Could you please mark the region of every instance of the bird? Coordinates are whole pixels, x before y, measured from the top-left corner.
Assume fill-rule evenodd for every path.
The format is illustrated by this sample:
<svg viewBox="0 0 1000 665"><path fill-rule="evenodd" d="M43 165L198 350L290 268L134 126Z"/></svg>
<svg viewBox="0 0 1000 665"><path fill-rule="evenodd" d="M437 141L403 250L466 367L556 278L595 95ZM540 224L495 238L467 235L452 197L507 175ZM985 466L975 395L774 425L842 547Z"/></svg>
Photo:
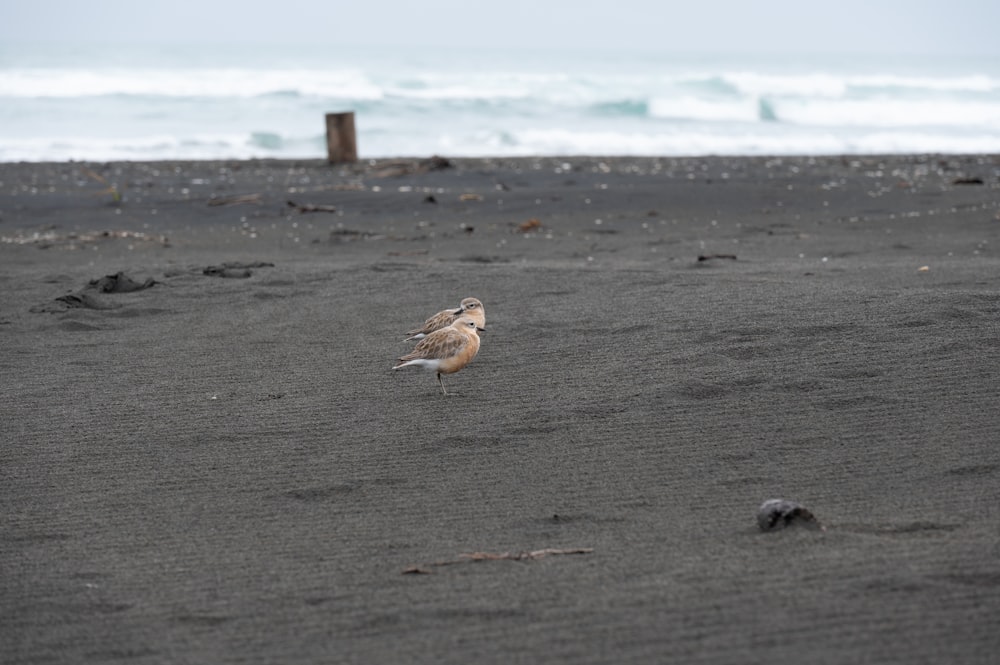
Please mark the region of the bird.
<svg viewBox="0 0 1000 665"><path fill-rule="evenodd" d="M471 316L481 330L485 330L485 310L483 304L478 299L469 297L462 300L457 310L443 310L428 318L421 327L407 332L406 341L421 340L432 332L449 326L457 320L461 315Z"/></svg>
<svg viewBox="0 0 1000 665"><path fill-rule="evenodd" d="M432 332L418 342L411 352L399 358L399 363L392 368L396 370L411 366L419 366L436 372L438 381L444 395L448 395L440 375L454 373L465 367L477 354L480 347L480 340L478 332L484 331L472 316L462 315L450 325Z"/></svg>

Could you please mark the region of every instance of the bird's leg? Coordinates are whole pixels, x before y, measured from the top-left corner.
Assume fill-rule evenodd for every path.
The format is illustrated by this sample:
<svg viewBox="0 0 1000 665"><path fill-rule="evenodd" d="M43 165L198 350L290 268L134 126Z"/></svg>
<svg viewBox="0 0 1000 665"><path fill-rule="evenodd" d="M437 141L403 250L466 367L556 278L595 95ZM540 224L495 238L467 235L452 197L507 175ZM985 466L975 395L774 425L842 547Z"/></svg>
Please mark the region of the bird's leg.
<svg viewBox="0 0 1000 665"><path fill-rule="evenodd" d="M443 384L443 383L440 372L437 373L437 378L441 387L443 394L446 395L448 394Z"/></svg>

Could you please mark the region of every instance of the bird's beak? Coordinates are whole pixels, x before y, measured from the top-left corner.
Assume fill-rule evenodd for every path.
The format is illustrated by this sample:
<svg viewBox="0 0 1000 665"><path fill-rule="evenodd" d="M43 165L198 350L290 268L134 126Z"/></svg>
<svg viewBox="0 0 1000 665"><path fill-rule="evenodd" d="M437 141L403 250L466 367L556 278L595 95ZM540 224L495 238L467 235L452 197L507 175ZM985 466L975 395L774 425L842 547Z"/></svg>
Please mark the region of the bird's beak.
<svg viewBox="0 0 1000 665"><path fill-rule="evenodd" d="M477 326L476 329L479 332L485 332L486 330L487 329Z"/></svg>
<svg viewBox="0 0 1000 665"><path fill-rule="evenodd" d="M454 315L458 315L463 313L464 312L464 308L461 307L459 308L453 312Z"/></svg>

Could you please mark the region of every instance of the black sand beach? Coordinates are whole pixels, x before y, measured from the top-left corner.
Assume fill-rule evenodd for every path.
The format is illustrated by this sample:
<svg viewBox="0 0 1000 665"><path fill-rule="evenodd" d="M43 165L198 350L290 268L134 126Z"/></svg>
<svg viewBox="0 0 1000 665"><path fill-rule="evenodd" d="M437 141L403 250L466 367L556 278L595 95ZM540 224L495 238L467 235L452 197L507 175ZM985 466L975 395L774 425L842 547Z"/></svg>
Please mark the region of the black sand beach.
<svg viewBox="0 0 1000 665"><path fill-rule="evenodd" d="M0 660L4 663L512 663L995 663L1000 641L1000 155L804 158L606 158L390 161L331 167L322 162L264 162L0 164ZM484 301L488 318L479 356L440 391L432 373L389 370L410 347L402 333L468 295ZM826 529L758 530L756 508L771 497L800 501Z"/></svg>

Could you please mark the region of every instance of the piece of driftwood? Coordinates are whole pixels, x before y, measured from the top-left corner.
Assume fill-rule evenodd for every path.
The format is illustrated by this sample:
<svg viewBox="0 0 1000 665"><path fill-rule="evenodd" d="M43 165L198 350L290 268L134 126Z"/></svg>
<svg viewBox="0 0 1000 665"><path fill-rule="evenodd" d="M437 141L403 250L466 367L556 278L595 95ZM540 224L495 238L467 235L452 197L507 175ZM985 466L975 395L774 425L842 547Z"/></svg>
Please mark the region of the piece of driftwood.
<svg viewBox="0 0 1000 665"><path fill-rule="evenodd" d="M321 212L334 213L338 210L336 207L331 205L315 204L298 204L288 199L287 205L292 208L296 209L300 214Z"/></svg>
<svg viewBox="0 0 1000 665"><path fill-rule="evenodd" d="M399 177L449 169L453 166L449 159L435 155L427 159L418 161L408 160L401 160L377 163L368 173L369 177L382 178Z"/></svg>
<svg viewBox="0 0 1000 665"><path fill-rule="evenodd" d="M700 262L705 261L716 259L720 259L737 260L737 256L734 254L712 254L708 255L699 255L697 260Z"/></svg>
<svg viewBox="0 0 1000 665"><path fill-rule="evenodd" d="M533 551L511 552L494 553L486 552L463 553L458 555L458 558L433 562L423 565L410 566L401 572L405 574L428 574L432 572L429 568L446 566L464 563L501 560L524 561L541 559L547 556L588 554L594 552L593 548L576 548L568 549L547 548Z"/></svg>
<svg viewBox="0 0 1000 665"><path fill-rule="evenodd" d="M376 240L385 238L385 235L369 231L350 229L342 229L331 230L329 236L329 241L335 243L351 242L361 240Z"/></svg>
<svg viewBox="0 0 1000 665"><path fill-rule="evenodd" d="M218 198L213 198L208 201L208 206L228 206L244 204L249 204L260 205L262 201L259 192L254 194L242 195Z"/></svg>

